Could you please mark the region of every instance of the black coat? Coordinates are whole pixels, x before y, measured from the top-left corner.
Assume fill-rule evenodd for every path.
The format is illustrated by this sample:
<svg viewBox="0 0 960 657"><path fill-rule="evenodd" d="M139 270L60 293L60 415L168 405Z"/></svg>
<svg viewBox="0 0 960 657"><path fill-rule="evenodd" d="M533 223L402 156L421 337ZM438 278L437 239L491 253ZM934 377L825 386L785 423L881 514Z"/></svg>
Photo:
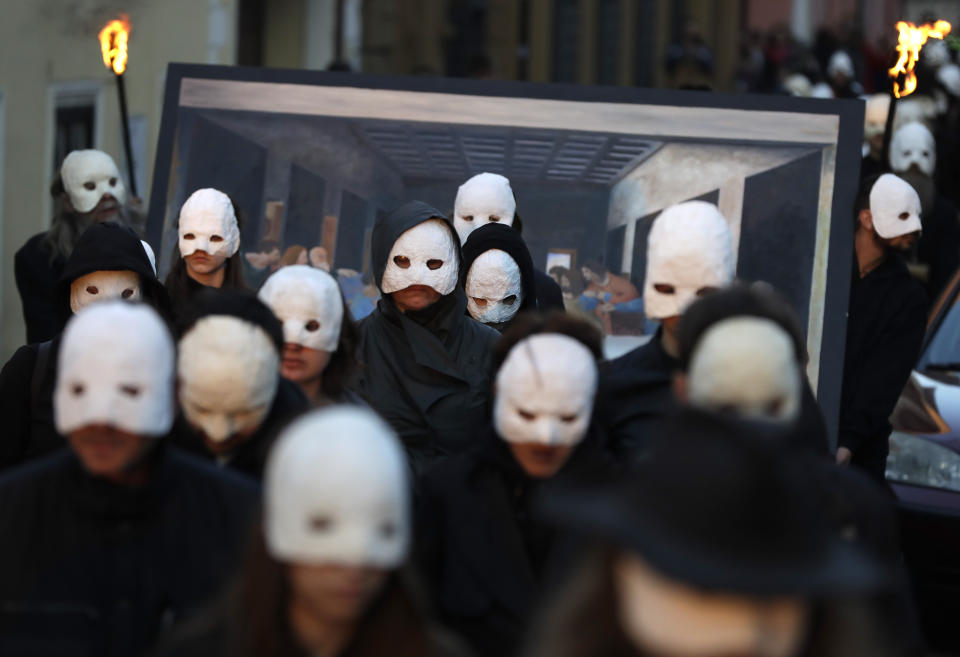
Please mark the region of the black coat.
<svg viewBox="0 0 960 657"><path fill-rule="evenodd" d="M672 389L673 374L679 367L679 361L668 354L662 346L662 328L647 343L613 360L602 363L599 372L597 406L594 415L607 436L612 453L621 461L633 461L644 456L663 418L677 408Z"/></svg>
<svg viewBox="0 0 960 657"><path fill-rule="evenodd" d="M555 280L548 274L538 269L534 269L535 285L540 312L548 312L554 310L563 311L565 308L562 290Z"/></svg>
<svg viewBox="0 0 960 657"><path fill-rule="evenodd" d="M490 351L500 334L465 315L466 297L459 288L422 311L401 313L389 295L383 295L374 311L358 324L360 335L358 354L362 367L352 386L395 429L405 446L416 473L442 456L463 451L470 443L475 428L485 423L489 383ZM422 203L412 202L378 220L373 233L371 249L375 279L379 288L391 246L403 232L432 218L444 218L443 213ZM452 227L448 225L453 243L458 243Z"/></svg>
<svg viewBox="0 0 960 657"><path fill-rule="evenodd" d="M422 477L416 517L416 561L442 624L461 635L480 656L508 657L518 650L536 605L552 589L557 577L579 556L582 546L579 539L542 522L533 511L553 486L564 482L602 479L614 469L594 428L576 449L567 464L547 483L528 478L514 459L507 444L489 427L472 450L436 465Z"/></svg>
<svg viewBox="0 0 960 657"><path fill-rule="evenodd" d="M299 386L281 376L277 391L268 414L258 429L235 448L221 465L242 473L258 481L262 479L270 449L278 435L290 420L300 413L309 409L309 401ZM217 457L207 449L202 437L195 432L182 414L177 417L171 437L173 443L196 456L218 463Z"/></svg>
<svg viewBox="0 0 960 657"><path fill-rule="evenodd" d="M497 249L506 252L518 266L521 278L522 301L518 313L541 310L537 295L535 269L529 252L520 234L508 226L497 223L488 223L472 232L462 247L463 263L461 270L460 286L465 290L467 274L477 258L488 250ZM504 331L511 322L506 322L493 328Z"/></svg>
<svg viewBox="0 0 960 657"><path fill-rule="evenodd" d="M853 451L852 462L864 468L879 480L883 481L891 426L889 418L919 356L925 330L927 303L922 286L912 278L899 254L891 253L884 262L861 279L857 270L853 274L850 297L839 426L839 445Z"/></svg>
<svg viewBox="0 0 960 657"><path fill-rule="evenodd" d="M55 429L53 411L53 394L56 382L57 362L60 340L60 335L44 343L26 345L17 350L0 372L0 415L3 419L4 428L0 437L0 472L47 454L64 446L65 442Z"/></svg>
<svg viewBox="0 0 960 657"><path fill-rule="evenodd" d="M63 319L57 299L56 288L64 267L64 259L58 256L54 258L50 249L46 242L47 233L41 233L32 237L15 253L14 264L15 281L20 295L26 327L26 343L36 343L46 341L58 335L62 329Z"/></svg>
<svg viewBox="0 0 960 657"><path fill-rule="evenodd" d="M88 475L70 450L64 450L0 477L0 523L5 538L0 542L0 655L134 656L142 654L170 624L190 614L223 585L237 563L259 497L256 485L242 477L221 473L183 453L161 444L155 453L149 483L139 489L121 486Z"/></svg>

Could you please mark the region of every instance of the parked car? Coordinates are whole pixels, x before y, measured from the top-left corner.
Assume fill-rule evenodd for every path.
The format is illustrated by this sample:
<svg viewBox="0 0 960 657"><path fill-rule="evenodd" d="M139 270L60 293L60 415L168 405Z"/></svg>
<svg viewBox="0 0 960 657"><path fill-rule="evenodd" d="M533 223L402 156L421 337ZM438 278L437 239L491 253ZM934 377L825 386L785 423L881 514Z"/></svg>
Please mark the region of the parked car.
<svg viewBox="0 0 960 657"><path fill-rule="evenodd" d="M957 620L960 616L960 275L958 271L931 310L921 355L891 417L893 426L886 476L898 499L904 559L912 578L924 633L931 649L960 651L960 633L957 629Z"/></svg>

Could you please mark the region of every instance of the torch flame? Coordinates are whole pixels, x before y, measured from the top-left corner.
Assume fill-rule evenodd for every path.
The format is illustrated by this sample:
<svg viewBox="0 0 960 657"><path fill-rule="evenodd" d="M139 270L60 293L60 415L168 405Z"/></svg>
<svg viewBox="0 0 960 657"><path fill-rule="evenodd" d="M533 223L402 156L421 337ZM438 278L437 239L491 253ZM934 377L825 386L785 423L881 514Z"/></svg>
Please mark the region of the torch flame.
<svg viewBox="0 0 960 657"><path fill-rule="evenodd" d="M127 47L129 35L129 23L127 18L111 20L99 33L99 39L104 63L107 68L112 70L118 75L124 74L128 56Z"/></svg>
<svg viewBox="0 0 960 657"><path fill-rule="evenodd" d="M888 72L893 81L893 94L898 98L911 94L917 88L917 80L914 68L919 58L920 50L929 38L943 39L950 33L952 25L944 20L939 20L932 24L925 24L917 26L910 22L900 21L895 25L899 33L897 49L899 56L897 63ZM905 76L903 89L899 85L897 78L901 75Z"/></svg>

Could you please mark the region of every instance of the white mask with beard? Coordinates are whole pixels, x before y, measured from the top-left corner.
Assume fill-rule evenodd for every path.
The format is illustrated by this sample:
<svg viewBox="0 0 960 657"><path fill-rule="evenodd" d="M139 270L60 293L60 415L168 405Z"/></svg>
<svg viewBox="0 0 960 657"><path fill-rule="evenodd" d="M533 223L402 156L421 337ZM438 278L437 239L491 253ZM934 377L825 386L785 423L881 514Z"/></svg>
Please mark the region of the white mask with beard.
<svg viewBox="0 0 960 657"><path fill-rule="evenodd" d="M128 270L112 271L93 271L76 279L71 283L70 292L70 308L75 315L84 307L94 302L115 299L121 299L129 301L141 300L140 279L138 273Z"/></svg>
<svg viewBox="0 0 960 657"><path fill-rule="evenodd" d="M661 319L678 316L705 290L727 287L734 279L734 261L732 240L727 222L715 205L700 201L689 201L666 208L655 220L648 236L647 249L647 266L645 276L643 300L645 313L650 319Z"/></svg>
<svg viewBox="0 0 960 657"><path fill-rule="evenodd" d="M921 217L921 205L919 196L914 188L904 180L892 174L882 174L871 189L869 198L872 223L875 231L881 238L890 239L922 230Z"/></svg>
<svg viewBox="0 0 960 657"><path fill-rule="evenodd" d="M93 424L108 425L139 436L161 437L171 429L174 415L173 391L175 354L173 342L164 323L153 309L145 305L109 301L91 305L69 321L63 334L58 358L57 381L54 393L54 417L57 431L63 435Z"/></svg>
<svg viewBox="0 0 960 657"><path fill-rule="evenodd" d="M240 236L237 221L230 198L224 193L211 188L197 190L189 197L181 209L178 226L178 244L181 256L186 257L197 251L202 251L213 256L231 257L238 251L240 244Z"/></svg>
<svg viewBox="0 0 960 657"><path fill-rule="evenodd" d="M485 324L497 324L509 321L516 315L523 301L523 296L519 266L510 255L500 249L489 249L474 260L466 277L465 290L468 297L467 310L473 318Z"/></svg>
<svg viewBox="0 0 960 657"><path fill-rule="evenodd" d="M497 375L494 408L494 426L499 436L509 443L534 443L550 446L574 446L584 438L589 427L597 384L597 368L595 360L589 349L577 340L566 335L546 333L533 335L517 343L510 351Z"/></svg>
<svg viewBox="0 0 960 657"><path fill-rule="evenodd" d="M782 327L769 319L750 316L738 316L718 322L705 331L694 349L688 370L688 395L690 403L699 407L718 411L729 410L744 418L784 422L793 421L798 416L801 403L801 374L791 338Z"/></svg>
<svg viewBox="0 0 960 657"><path fill-rule="evenodd" d="M269 413L278 385L280 360L275 344L261 327L233 316L211 315L198 320L180 340L178 361L179 397L185 417L193 426L198 427L212 442L223 442L236 434L258 427Z"/></svg>
<svg viewBox="0 0 960 657"><path fill-rule="evenodd" d="M936 145L933 135L925 125L919 122L910 122L900 127L894 132L890 145L890 164L893 171L897 173L906 172L910 167L916 165L925 175L933 177L936 164Z"/></svg>
<svg viewBox="0 0 960 657"><path fill-rule="evenodd" d="M447 223L440 219L431 219L415 226L402 233L393 245L389 254L381 284L382 293L388 294L402 290L415 285L427 286L444 296L451 293L456 287L459 266L457 247Z"/></svg>
<svg viewBox="0 0 960 657"><path fill-rule="evenodd" d="M322 270L305 265L293 265L282 268L268 278L257 295L273 312L283 324L285 342L296 344L312 349L332 353L336 351L339 340L344 311L340 289L333 277Z"/></svg>
<svg viewBox="0 0 960 657"><path fill-rule="evenodd" d="M482 173L474 176L459 187L455 202L454 213L454 227L459 237L461 244L465 242L472 231L488 223L495 222L512 226L516 209L516 202L509 180L503 176L491 173Z"/></svg>
<svg viewBox="0 0 960 657"><path fill-rule="evenodd" d="M73 151L64 158L60 172L64 188L75 211L82 214L92 211L98 204L104 195L109 193L121 207L126 201L126 190L118 169L112 158L102 151L89 149Z"/></svg>
<svg viewBox="0 0 960 657"><path fill-rule="evenodd" d="M389 569L402 565L408 553L411 531L409 488L406 456L393 431L371 410L353 406L341 406L314 411L301 417L283 432L271 452L266 469L264 489L264 524L267 547L273 557L282 562L302 564L362 566Z"/></svg>

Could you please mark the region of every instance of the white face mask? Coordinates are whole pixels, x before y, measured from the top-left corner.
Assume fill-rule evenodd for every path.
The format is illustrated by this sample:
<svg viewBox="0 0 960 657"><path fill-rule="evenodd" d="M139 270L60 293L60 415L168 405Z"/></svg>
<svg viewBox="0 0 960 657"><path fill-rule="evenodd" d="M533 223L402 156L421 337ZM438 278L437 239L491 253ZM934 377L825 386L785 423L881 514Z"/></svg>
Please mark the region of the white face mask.
<svg viewBox="0 0 960 657"><path fill-rule="evenodd" d="M921 204L919 196L914 188L904 180L892 174L884 174L878 178L870 192L870 210L874 229L881 238L890 239L921 230Z"/></svg>
<svg viewBox="0 0 960 657"><path fill-rule="evenodd" d="M716 206L702 201L689 201L666 208L655 220L649 234L647 246L647 262L643 298L645 314L652 319L661 319L678 316L705 290L725 287L732 282L734 275L733 245L727 222Z"/></svg>
<svg viewBox="0 0 960 657"><path fill-rule="evenodd" d="M891 140L890 149L890 165L894 172L901 173L906 171L915 164L926 176L933 176L936 163L936 145L933 135L926 126L918 122L911 122L902 126L895 131Z"/></svg>
<svg viewBox="0 0 960 657"><path fill-rule="evenodd" d="M411 528L406 458L399 442L390 428L370 410L352 406L339 406L311 412L299 419L283 432L270 454L264 482L265 537L269 553L279 561L306 564L326 564L396 568L405 560L409 548Z"/></svg>
<svg viewBox="0 0 960 657"><path fill-rule="evenodd" d="M868 140L872 138L883 134L885 130L886 121L890 105L890 96L887 94L875 94L868 99L865 104L865 118L864 137Z"/></svg>
<svg viewBox="0 0 960 657"><path fill-rule="evenodd" d="M683 655L687 657L709 657L713 655L736 654L753 655L757 657L790 657L795 655L803 640L807 625L807 607L802 601L790 598L758 599L731 594L702 591L668 579L652 569L640 559L631 555L620 556L613 566L620 624L627 636L638 649L656 654Z"/></svg>
<svg viewBox="0 0 960 657"><path fill-rule="evenodd" d="M597 369L594 357L583 344L571 337L559 334L537 334L523 340L512 348L497 375L494 408L494 425L501 439L514 443L535 443L552 446L574 446L583 439L589 427L597 382Z"/></svg>
<svg viewBox="0 0 960 657"><path fill-rule="evenodd" d="M509 180L503 176L491 173L482 173L474 176L460 186L456 197L454 211L454 226L462 245L472 231L488 223L497 222L512 226L516 209L516 203Z"/></svg>
<svg viewBox="0 0 960 657"><path fill-rule="evenodd" d="M138 273L127 270L119 271L95 271L80 277L71 283L70 294L70 308L75 315L83 308L93 302L115 299L121 299L129 301L137 301L141 299L140 281Z"/></svg>
<svg viewBox="0 0 960 657"><path fill-rule="evenodd" d="M442 295L450 294L456 287L459 263L456 246L446 223L439 219L432 219L417 225L401 234L391 249L382 279L382 293L389 294L417 284L427 286Z"/></svg>
<svg viewBox="0 0 960 657"><path fill-rule="evenodd" d="M942 84L949 94L956 98L960 98L960 66L950 63L942 66L937 70L936 77L938 81Z"/></svg>
<svg viewBox="0 0 960 657"><path fill-rule="evenodd" d="M118 169L111 157L102 151L89 149L73 151L65 157L61 167L61 178L66 192L75 211L82 214L93 210L105 194L110 194L122 207L126 198L126 190Z"/></svg>
<svg viewBox="0 0 960 657"><path fill-rule="evenodd" d="M688 391L690 403L700 407L715 410L731 410L745 418L785 422L793 421L799 414L801 402L801 374L790 336L780 326L771 320L757 317L741 316L717 322L702 335L693 353L688 371Z"/></svg>
<svg viewBox="0 0 960 657"><path fill-rule="evenodd" d="M239 250L240 238L238 226L232 203L227 195L215 189L207 188L198 190L191 195L184 204L179 215L178 231L179 239L178 243L181 256L186 257L198 250L213 256L231 257Z"/></svg>
<svg viewBox="0 0 960 657"><path fill-rule="evenodd" d="M855 78L855 73L852 60L846 52L838 50L832 54L829 60L827 68L827 74L830 79L834 78L839 74L851 79Z"/></svg>
<svg viewBox="0 0 960 657"><path fill-rule="evenodd" d="M89 306L70 320L63 334L59 355L54 402L55 427L63 436L89 425L104 424L141 436L158 437L166 434L172 426L174 413L173 387L175 355L173 341L160 317L149 306L110 301Z"/></svg>
<svg viewBox="0 0 960 657"><path fill-rule="evenodd" d="M293 265L282 268L268 278L257 295L274 313L283 324L285 342L332 353L337 349L344 312L339 286L332 276L321 270L305 265Z"/></svg>
<svg viewBox="0 0 960 657"><path fill-rule="evenodd" d="M487 324L495 324L509 321L516 315L523 301L520 268L508 253L498 249L491 249L478 256L471 266L466 279L465 287L468 298L467 310L474 319Z"/></svg>
<svg viewBox="0 0 960 657"><path fill-rule="evenodd" d="M178 364L179 372L179 396L184 415L191 424L200 428L209 440L223 442L236 434L259 426L268 413L277 390L279 374L279 355L273 342L261 327L233 316L214 315L201 318L180 340Z"/></svg>

